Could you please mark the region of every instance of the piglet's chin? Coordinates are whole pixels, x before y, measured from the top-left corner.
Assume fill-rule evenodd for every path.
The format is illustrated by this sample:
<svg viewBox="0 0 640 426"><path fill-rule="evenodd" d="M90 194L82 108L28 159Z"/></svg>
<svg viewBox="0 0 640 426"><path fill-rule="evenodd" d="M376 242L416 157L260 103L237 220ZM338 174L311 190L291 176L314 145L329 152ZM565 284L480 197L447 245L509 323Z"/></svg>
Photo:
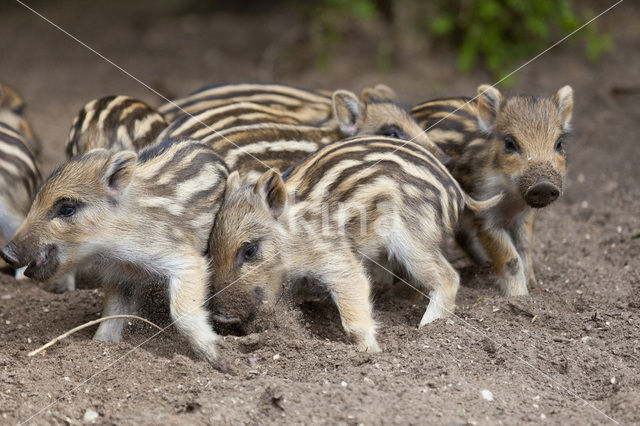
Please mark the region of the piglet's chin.
<svg viewBox="0 0 640 426"><path fill-rule="evenodd" d="M24 273L28 277L40 281L46 281L52 278L58 270L59 265L58 252L56 245L49 245L40 251L37 257L29 263Z"/></svg>

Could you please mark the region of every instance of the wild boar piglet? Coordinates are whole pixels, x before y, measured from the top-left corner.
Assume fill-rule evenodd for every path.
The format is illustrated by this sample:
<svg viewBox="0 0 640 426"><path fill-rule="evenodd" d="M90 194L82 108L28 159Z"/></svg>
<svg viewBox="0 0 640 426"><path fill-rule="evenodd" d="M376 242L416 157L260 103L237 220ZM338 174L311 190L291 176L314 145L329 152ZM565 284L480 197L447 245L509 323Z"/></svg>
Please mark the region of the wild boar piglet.
<svg viewBox="0 0 640 426"><path fill-rule="evenodd" d="M426 130L430 138L453 159L451 172L466 192L477 198L487 198L498 193L506 194L501 202L493 208L479 213L466 212L456 238L461 247L478 263L490 261L498 278L499 287L504 295L513 296L529 294L527 283L535 281L531 250L532 246L535 210L549 206L560 196L566 171L567 145L573 109L573 92L570 86L564 86L549 98L520 95L506 98L494 87L484 85L479 87L477 99L455 98L427 101L413 108L412 113Z"/></svg>
<svg viewBox="0 0 640 426"><path fill-rule="evenodd" d="M208 291L208 273L207 243L214 219L222 199L228 169L211 148L196 141L169 141L137 154L131 151L112 152L104 149L93 150L82 156L74 157L51 175L37 194L26 219L0 255L14 267L27 267L25 275L43 281L57 278L82 265L89 265L102 281L105 288L104 315L134 313L137 304L132 287L147 282L164 282L168 289L171 316L177 327L188 339L196 352L211 362L217 361L216 345L218 337L210 326L204 304ZM120 341L124 320L115 319L101 323L95 335L97 340Z"/></svg>
<svg viewBox="0 0 640 426"><path fill-rule="evenodd" d="M114 152L128 150L139 152L154 142L168 124L162 115L144 102L127 96L107 96L92 100L85 105L74 119L68 137L66 148L67 159L85 154L93 149L107 149ZM51 283L50 288L56 292L74 290L76 286L76 271L72 271Z"/></svg>
<svg viewBox="0 0 640 426"><path fill-rule="evenodd" d="M413 141L423 146L442 159L446 157L442 152L429 138L407 110L395 101L393 91L384 85L364 89L360 98L348 90L337 90L331 95L332 114L328 120L316 125L306 123L297 110L292 111L246 101L227 104L206 110L193 116L183 116L173 121L162 134L171 137L187 137L197 139L208 144L218 152L231 170L238 170L245 180L255 182L262 173L270 168L284 171L325 145L351 136L378 135Z"/></svg>
<svg viewBox="0 0 640 426"><path fill-rule="evenodd" d="M272 303L278 298L284 281L307 279L325 287L337 305L344 330L354 337L360 350L375 352L380 350L376 338L370 298L370 285L367 268L373 265L399 264L420 288L431 290L429 304L421 321L422 326L452 312L459 281L458 274L444 257L439 246L443 236L453 231L464 208L485 209L495 205L500 196L480 202L468 197L442 164L428 151L416 143L384 137L357 137L327 145L284 174L286 181L276 171L267 171L253 184L243 185L237 172L233 172L227 180L223 204L215 221L210 241L214 288L220 292L218 302L222 305L215 319L225 322L242 322L252 319L263 302Z"/></svg>

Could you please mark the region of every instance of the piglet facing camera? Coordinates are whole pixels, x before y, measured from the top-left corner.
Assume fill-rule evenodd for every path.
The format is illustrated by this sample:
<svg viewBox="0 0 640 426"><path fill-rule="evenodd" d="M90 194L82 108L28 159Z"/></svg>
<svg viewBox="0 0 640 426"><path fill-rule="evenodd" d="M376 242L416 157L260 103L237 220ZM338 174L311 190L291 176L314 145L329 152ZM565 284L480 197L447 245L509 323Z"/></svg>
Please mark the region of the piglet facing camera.
<svg viewBox="0 0 640 426"><path fill-rule="evenodd" d="M553 96L547 98L521 95L504 98L496 87L485 85L478 88L476 99L456 98L428 101L414 107L412 112L434 142L453 158L452 174L473 198L485 199L501 192L506 195L495 208L478 214L466 213L463 219L464 226L457 233L456 238L461 247L479 264L489 260L497 276L499 288L505 296L528 295L528 284L535 281L531 253L535 210L550 206L561 196L567 161L567 140L570 134L573 109L573 91L570 86L561 87Z"/></svg>

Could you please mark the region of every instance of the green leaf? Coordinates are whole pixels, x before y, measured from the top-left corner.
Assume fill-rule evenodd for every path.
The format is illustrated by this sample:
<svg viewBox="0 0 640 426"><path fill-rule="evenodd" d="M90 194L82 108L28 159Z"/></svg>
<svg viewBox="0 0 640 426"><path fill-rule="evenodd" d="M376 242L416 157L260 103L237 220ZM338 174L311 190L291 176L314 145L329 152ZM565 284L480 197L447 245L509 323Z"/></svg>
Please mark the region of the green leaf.
<svg viewBox="0 0 640 426"><path fill-rule="evenodd" d="M494 0L485 0L478 2L478 16L483 20L489 21L497 17L501 12L501 6L498 1Z"/></svg>
<svg viewBox="0 0 640 426"><path fill-rule="evenodd" d="M599 61L602 55L613 48L613 41L609 35L602 35L597 32L597 30L591 30L586 32L586 43L585 47L587 56L590 61L594 63Z"/></svg>
<svg viewBox="0 0 640 426"><path fill-rule="evenodd" d="M457 63L457 68L462 72L468 72L472 69L476 62L478 54L476 42L473 38L468 37L460 48L458 52Z"/></svg>
<svg viewBox="0 0 640 426"><path fill-rule="evenodd" d="M368 20L374 18L376 14L377 9L375 3L371 0L356 0L351 5L352 13L355 17L359 19Z"/></svg>
<svg viewBox="0 0 640 426"><path fill-rule="evenodd" d="M432 33L437 36L443 36L449 34L453 31L455 26L455 22L453 16L449 14L443 13L443 14L436 16L431 22L430 28Z"/></svg>

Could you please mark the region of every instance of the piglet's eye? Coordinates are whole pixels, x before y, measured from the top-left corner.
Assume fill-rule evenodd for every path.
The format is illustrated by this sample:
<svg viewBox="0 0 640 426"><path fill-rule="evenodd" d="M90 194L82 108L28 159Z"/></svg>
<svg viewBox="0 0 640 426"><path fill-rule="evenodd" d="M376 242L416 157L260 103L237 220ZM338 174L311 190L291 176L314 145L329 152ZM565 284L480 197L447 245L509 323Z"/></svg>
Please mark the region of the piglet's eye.
<svg viewBox="0 0 640 426"><path fill-rule="evenodd" d="M509 154L518 152L519 151L519 147L514 137L510 135L508 135L504 137L504 151Z"/></svg>
<svg viewBox="0 0 640 426"><path fill-rule="evenodd" d="M72 216L76 214L80 206L79 202L75 200L67 198L60 198L55 204L52 209L51 213L52 217L56 218L67 218Z"/></svg>
<svg viewBox="0 0 640 426"><path fill-rule="evenodd" d="M565 141L563 136L562 136L556 141L554 150L559 153L563 153L565 150Z"/></svg>
<svg viewBox="0 0 640 426"><path fill-rule="evenodd" d="M58 209L58 214L56 214L60 217L68 217L73 216L76 212L76 206L71 204L62 204Z"/></svg>
<svg viewBox="0 0 640 426"><path fill-rule="evenodd" d="M254 244L250 244L245 247L243 253L243 257L245 261L249 261L253 259L256 255L258 251L259 246L258 243L252 243Z"/></svg>
<svg viewBox="0 0 640 426"><path fill-rule="evenodd" d="M378 133L379 135L398 139L407 139L406 135L405 134L398 126L394 125L384 125L379 129Z"/></svg>
<svg viewBox="0 0 640 426"><path fill-rule="evenodd" d="M255 261L259 252L260 246L260 241L256 241L250 242L244 244L237 249L236 256L236 266L241 267L246 262Z"/></svg>

